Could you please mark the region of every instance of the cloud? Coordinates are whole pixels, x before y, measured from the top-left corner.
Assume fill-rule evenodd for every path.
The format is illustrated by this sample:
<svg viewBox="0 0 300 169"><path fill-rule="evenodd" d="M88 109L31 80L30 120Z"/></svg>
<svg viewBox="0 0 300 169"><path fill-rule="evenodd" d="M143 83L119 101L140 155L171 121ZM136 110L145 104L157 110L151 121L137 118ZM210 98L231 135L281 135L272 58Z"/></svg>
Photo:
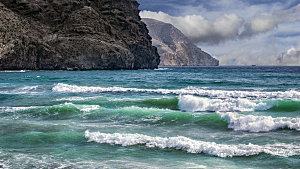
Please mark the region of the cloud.
<svg viewBox="0 0 300 169"><path fill-rule="evenodd" d="M203 42L204 43L215 44L219 43L223 41L235 39L239 33L239 29L243 23L243 19L235 14L225 14L217 18L213 22L200 15L188 15L181 17L177 17L171 16L163 12L142 11L139 15L143 18L150 18L165 22L170 23L176 27L180 30L195 43Z"/></svg>
<svg viewBox="0 0 300 169"><path fill-rule="evenodd" d="M263 1L255 0L251 1L245 0L222 0L218 1L192 0L183 1L177 0L168 0L164 1L158 0L153 0L162 3L157 6L164 6L160 8L148 8L149 5L154 4L153 1L143 0L138 0L147 2L144 6L142 14L147 14L147 18L152 18L172 24L178 28L189 37L203 50L220 60L220 65L300 65L298 60L299 56L295 51L299 51L300 28L300 7L299 0L281 0ZM289 53L287 51L291 49Z"/></svg>
<svg viewBox="0 0 300 169"><path fill-rule="evenodd" d="M262 48L254 50L250 47L246 47L237 49L228 54L221 57L217 57L220 61L221 66L222 65L277 65L276 55L276 47L272 45L266 45L262 47Z"/></svg>
<svg viewBox="0 0 300 169"><path fill-rule="evenodd" d="M256 34L265 32L269 31L273 29L277 26L278 22L274 16L269 14L264 14L256 16L249 22L251 23L246 23L244 27L245 30L240 34L240 37L250 37Z"/></svg>
<svg viewBox="0 0 300 169"><path fill-rule="evenodd" d="M277 59L278 64L283 65L291 66L295 66L300 65L300 46L296 47L292 47L287 50L287 51L282 53Z"/></svg>
<svg viewBox="0 0 300 169"><path fill-rule="evenodd" d="M248 37L250 37L257 34L266 32L272 30L278 26L278 24L280 24L286 22L294 22L298 20L300 20L300 4L296 5L296 6L286 10L280 10L275 12L271 14L261 14L254 17L250 22L245 24L245 28L243 32L240 35L241 38Z"/></svg>
<svg viewBox="0 0 300 169"><path fill-rule="evenodd" d="M172 16L168 14L163 12L141 11L140 16L143 18L150 18L158 20L163 22L170 23L176 27L180 30L195 43L219 44L220 42L224 42L229 40L233 40L246 38L250 38L259 34L267 32L272 30L276 28L279 24L289 22L294 22L300 19L300 4L299 4L289 9L283 10L278 10L271 13L266 13L254 15L252 18L248 18L248 21L238 15L234 13L226 13L212 19L208 19L202 15L198 14L199 15ZM247 10L253 13L262 7L251 6ZM239 6L243 6L243 3L239 3ZM273 5L276 7L271 7L277 9L277 5ZM236 0L234 1L241 2ZM228 2L226 6L228 6Z"/></svg>

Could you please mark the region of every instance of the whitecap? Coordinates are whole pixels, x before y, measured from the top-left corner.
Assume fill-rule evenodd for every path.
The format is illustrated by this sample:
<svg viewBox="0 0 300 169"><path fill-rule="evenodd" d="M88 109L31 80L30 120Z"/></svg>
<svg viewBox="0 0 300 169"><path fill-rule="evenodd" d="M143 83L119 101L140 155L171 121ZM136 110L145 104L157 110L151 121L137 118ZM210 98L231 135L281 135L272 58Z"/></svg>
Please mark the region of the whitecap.
<svg viewBox="0 0 300 169"><path fill-rule="evenodd" d="M20 87L22 88L15 89L11 91L6 91L7 94L24 94L33 93L37 93L37 88L38 90L39 86L26 86L24 87Z"/></svg>
<svg viewBox="0 0 300 169"><path fill-rule="evenodd" d="M2 113L13 112L24 111L33 109L48 108L54 107L69 106L73 106L77 109L83 112L89 112L95 110L97 110L101 107L98 105L78 105L71 103L66 103L57 105L49 106L37 106L21 107L0 107L0 112Z"/></svg>
<svg viewBox="0 0 300 169"><path fill-rule="evenodd" d="M272 106L276 104L276 102L274 101L265 102L259 101L255 101L243 98L237 98L239 99L234 98L224 99L212 99L208 98L198 97L191 95L180 95L178 105L180 110L192 112L203 111L218 111L222 112L235 111L242 112L260 110L267 110L271 108Z"/></svg>
<svg viewBox="0 0 300 169"><path fill-rule="evenodd" d="M288 156L300 155L300 146L292 145L277 144L271 145L256 145L249 143L249 144L227 145L229 144L218 144L214 142L208 142L196 140L191 139L183 136L171 137L153 137L141 134L126 134L118 133L110 134L98 132L93 132L85 131L85 136L88 140L88 142L95 142L103 144L103 143L115 145L129 146L138 145L144 145L150 148L154 148L154 147L163 149L167 148L171 148L185 151L189 153L204 153L210 155L222 157L247 156L256 155L262 153L266 153L268 154L287 157Z"/></svg>
<svg viewBox="0 0 300 169"><path fill-rule="evenodd" d="M98 105L78 105L71 103L65 103L61 105L73 106L77 109L83 112L89 112L95 110L97 110L101 107Z"/></svg>
<svg viewBox="0 0 300 169"><path fill-rule="evenodd" d="M236 91L216 90L212 90L201 88L193 87L189 87L181 89L143 89L135 88L113 87L108 87L86 86L82 86L72 85L61 83L57 83L52 89L53 92L70 93L77 93L100 92L146 92L166 94L174 94L193 95L204 96L214 98L253 98L257 99L268 98L294 99L300 100L300 92L295 90L283 91L276 91L272 92L262 91Z"/></svg>
<svg viewBox="0 0 300 169"><path fill-rule="evenodd" d="M300 118L280 117L262 116L248 115L244 115L236 113L230 112L223 113L221 112L216 113L219 114L223 119L227 120L229 124L228 127L236 131L240 131L259 132L266 132L278 129L288 128L300 131Z"/></svg>
<svg viewBox="0 0 300 169"><path fill-rule="evenodd" d="M69 97L56 99L56 101L81 101L90 100L98 98L98 96L96 97Z"/></svg>
<svg viewBox="0 0 300 169"><path fill-rule="evenodd" d="M169 70L169 68L156 68L158 69L153 69L157 71L164 70Z"/></svg>
<svg viewBox="0 0 300 169"><path fill-rule="evenodd" d="M0 71L1 72L14 73L22 73L30 71L28 70L3 70L5 71Z"/></svg>
<svg viewBox="0 0 300 169"><path fill-rule="evenodd" d="M29 107L0 107L0 112L3 112L1 113L6 112L11 112L26 111L27 110L40 108L43 106L31 106Z"/></svg>

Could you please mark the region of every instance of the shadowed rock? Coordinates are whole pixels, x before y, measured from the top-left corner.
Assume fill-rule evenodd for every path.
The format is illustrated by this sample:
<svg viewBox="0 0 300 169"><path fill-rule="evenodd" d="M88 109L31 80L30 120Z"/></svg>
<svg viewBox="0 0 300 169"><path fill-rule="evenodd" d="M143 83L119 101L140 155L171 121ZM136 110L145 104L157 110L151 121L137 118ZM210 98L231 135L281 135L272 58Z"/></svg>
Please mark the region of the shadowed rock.
<svg viewBox="0 0 300 169"><path fill-rule="evenodd" d="M83 70L102 69L151 69L156 68L159 63L159 56L156 48L152 46L151 39L145 24L140 20L138 6L139 4L134 0L0 0L0 70L9 69L53 70L60 69L70 70L77 69Z"/></svg>

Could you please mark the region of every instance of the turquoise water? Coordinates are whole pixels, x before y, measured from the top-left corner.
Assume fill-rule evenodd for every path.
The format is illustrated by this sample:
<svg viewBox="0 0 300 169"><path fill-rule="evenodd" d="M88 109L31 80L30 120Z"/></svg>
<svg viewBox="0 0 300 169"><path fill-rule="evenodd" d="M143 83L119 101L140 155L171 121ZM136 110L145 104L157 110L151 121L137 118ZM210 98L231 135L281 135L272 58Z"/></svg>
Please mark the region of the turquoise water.
<svg viewBox="0 0 300 169"><path fill-rule="evenodd" d="M189 68L162 68L155 70L119 71L81 71L77 72L59 71L22 71L0 72L0 168L182 168L300 168L300 67L191 67Z"/></svg>

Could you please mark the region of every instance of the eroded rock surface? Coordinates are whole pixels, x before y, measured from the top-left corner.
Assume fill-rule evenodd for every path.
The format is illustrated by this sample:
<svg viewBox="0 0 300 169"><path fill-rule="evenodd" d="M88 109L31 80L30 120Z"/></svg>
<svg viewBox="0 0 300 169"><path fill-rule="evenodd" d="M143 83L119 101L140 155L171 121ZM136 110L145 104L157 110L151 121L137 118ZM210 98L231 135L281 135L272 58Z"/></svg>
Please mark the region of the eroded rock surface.
<svg viewBox="0 0 300 169"><path fill-rule="evenodd" d="M140 20L138 8L138 3L134 0L0 0L0 70L17 69L45 70L74 69L86 70L101 69L152 69L157 67L159 63L159 56L156 48L152 46L151 39L145 24Z"/></svg>

